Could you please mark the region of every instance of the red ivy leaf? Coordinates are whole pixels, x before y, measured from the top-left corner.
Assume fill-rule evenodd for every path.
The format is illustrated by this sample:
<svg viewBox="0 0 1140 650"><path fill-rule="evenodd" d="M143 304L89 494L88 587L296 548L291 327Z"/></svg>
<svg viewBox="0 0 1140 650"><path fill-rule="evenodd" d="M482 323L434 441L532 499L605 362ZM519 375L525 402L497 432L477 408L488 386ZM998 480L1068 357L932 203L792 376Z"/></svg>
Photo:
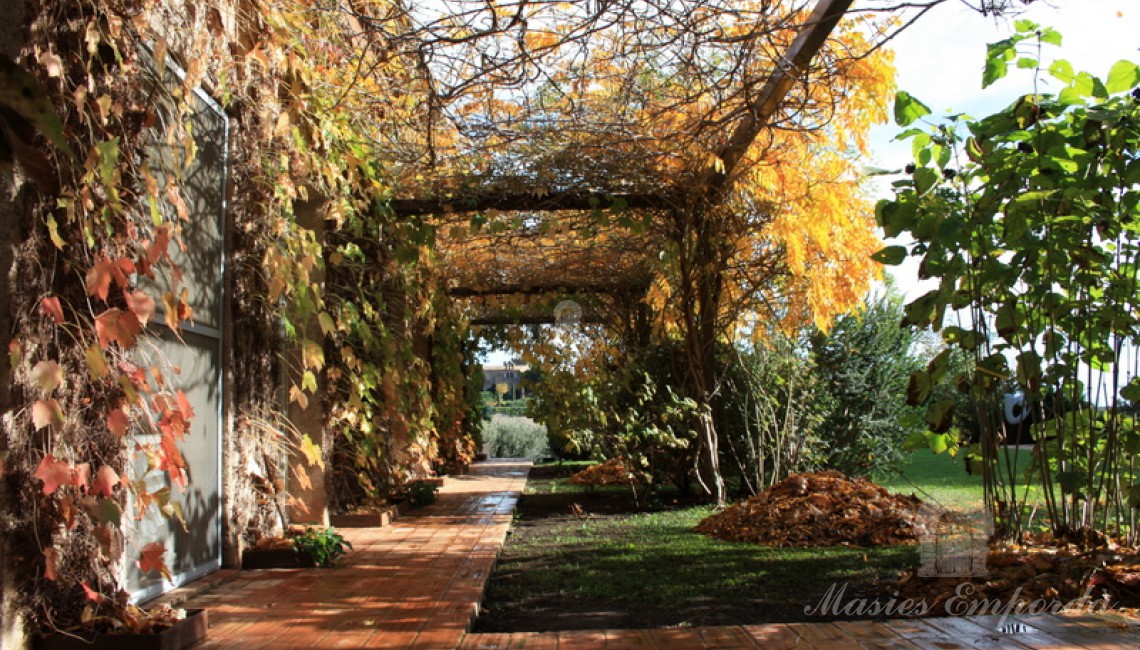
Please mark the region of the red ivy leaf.
<svg viewBox="0 0 1140 650"><path fill-rule="evenodd" d="M138 567L144 574L152 570L158 571L166 580L170 580L171 576L170 572L164 560L165 548L163 542L153 542L144 546L141 550L140 555L140 559L135 562Z"/></svg>
<svg viewBox="0 0 1140 650"><path fill-rule="evenodd" d="M32 410L32 421L36 430L42 429L48 426L62 426L64 422L63 414L60 406L57 400L53 399L41 399L33 403Z"/></svg>
<svg viewBox="0 0 1140 650"><path fill-rule="evenodd" d="M45 570L44 577L49 580L56 581L58 578L57 568L58 556L58 551L53 547L48 547L42 550L45 558Z"/></svg>
<svg viewBox="0 0 1140 650"><path fill-rule="evenodd" d="M57 325L62 324L64 320L64 316L61 304L59 298L55 296L49 296L42 299L40 305L41 313L53 319Z"/></svg>
<svg viewBox="0 0 1140 650"><path fill-rule="evenodd" d="M86 288L88 296L95 296L104 301L107 299L112 280L113 272L117 270L113 263L105 255L101 255L93 267L88 270L86 276Z"/></svg>
<svg viewBox="0 0 1140 650"><path fill-rule="evenodd" d="M86 492L90 484L90 463L80 463L73 468L70 484L80 487Z"/></svg>
<svg viewBox="0 0 1140 650"><path fill-rule="evenodd" d="M186 473L186 463L179 450L173 435L163 435L160 443L159 462L158 469L168 473L172 482L178 485L180 489L184 491L188 485L188 477Z"/></svg>
<svg viewBox="0 0 1140 650"><path fill-rule="evenodd" d="M134 264L129 258L121 257L112 263L110 271L114 280L116 286L124 290L130 285L129 275L135 272Z"/></svg>
<svg viewBox="0 0 1140 650"><path fill-rule="evenodd" d="M96 334L101 347L106 348L112 342L116 342L125 349L130 349L134 347L142 330L142 326L138 318L134 313L129 311L125 312L117 308L112 308L99 315L95 320Z"/></svg>
<svg viewBox="0 0 1140 650"><path fill-rule="evenodd" d="M113 496L113 489L120 481L119 476L113 468L107 465L103 465L99 469L96 475L93 490L95 494L109 497Z"/></svg>
<svg viewBox="0 0 1140 650"><path fill-rule="evenodd" d="M86 581L79 582L85 593L88 600L101 604L106 601L106 598L101 594L95 591L88 585Z"/></svg>
<svg viewBox="0 0 1140 650"><path fill-rule="evenodd" d="M171 232L172 228L168 223L157 228L155 232L155 239L150 245L147 250L147 262L152 265L167 254L167 250L171 239Z"/></svg>
<svg viewBox="0 0 1140 650"><path fill-rule="evenodd" d="M124 297L129 308L136 316L141 326L145 328L150 319L156 311L156 303L152 297L142 291L137 291L130 293L124 290Z"/></svg>
<svg viewBox="0 0 1140 650"><path fill-rule="evenodd" d="M195 415L194 411L182 389L179 389L177 395L177 400L178 408L181 412L184 418L188 421L193 419Z"/></svg>
<svg viewBox="0 0 1140 650"><path fill-rule="evenodd" d="M125 411L121 408L116 408L109 412L107 426L112 433L121 438L127 434L129 428L130 422L129 418Z"/></svg>
<svg viewBox="0 0 1140 650"><path fill-rule="evenodd" d="M31 378L40 388L46 394L50 393L63 382L63 372L61 367L57 362L50 360L45 360L37 363L33 368L30 374Z"/></svg>
<svg viewBox="0 0 1140 650"><path fill-rule="evenodd" d="M72 477L72 469L69 463L56 459L51 453L44 457L33 476L43 481L43 491L46 496L54 493L62 485L71 483Z"/></svg>

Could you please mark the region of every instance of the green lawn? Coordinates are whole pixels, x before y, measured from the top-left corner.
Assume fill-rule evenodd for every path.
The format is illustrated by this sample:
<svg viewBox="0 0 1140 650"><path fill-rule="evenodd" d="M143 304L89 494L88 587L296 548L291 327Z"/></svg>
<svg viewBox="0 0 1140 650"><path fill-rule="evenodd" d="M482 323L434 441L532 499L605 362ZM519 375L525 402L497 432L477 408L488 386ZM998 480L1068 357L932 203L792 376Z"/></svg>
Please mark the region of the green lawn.
<svg viewBox="0 0 1140 650"><path fill-rule="evenodd" d="M892 492L907 494L913 493L925 501L931 502L947 509L962 510L976 510L983 506L983 486L981 477L967 474L962 460L945 454L936 455L928 450L914 451L900 469L899 473L882 477L877 482Z"/></svg>

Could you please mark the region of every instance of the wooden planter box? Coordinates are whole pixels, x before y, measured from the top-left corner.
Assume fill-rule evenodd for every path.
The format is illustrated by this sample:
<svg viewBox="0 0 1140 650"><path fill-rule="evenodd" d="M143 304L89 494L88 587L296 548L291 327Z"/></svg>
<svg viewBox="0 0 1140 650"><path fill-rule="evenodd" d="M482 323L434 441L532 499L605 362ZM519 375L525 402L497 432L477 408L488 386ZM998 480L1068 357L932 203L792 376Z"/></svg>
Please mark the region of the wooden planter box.
<svg viewBox="0 0 1140 650"><path fill-rule="evenodd" d="M208 621L206 610L187 610L187 617L161 632L145 634L106 634L102 633L67 635L57 633L46 637L37 637L34 646L37 650L183 650L204 641L207 637Z"/></svg>
<svg viewBox="0 0 1140 650"><path fill-rule="evenodd" d="M259 549L251 548L243 551L242 558L242 570L285 568L313 568L317 565L312 556L305 552L299 552L293 549Z"/></svg>
<svg viewBox="0 0 1140 650"><path fill-rule="evenodd" d="M336 528L352 528L388 526L401 514L397 506L392 505L381 509L369 512L330 515L329 519L330 525Z"/></svg>

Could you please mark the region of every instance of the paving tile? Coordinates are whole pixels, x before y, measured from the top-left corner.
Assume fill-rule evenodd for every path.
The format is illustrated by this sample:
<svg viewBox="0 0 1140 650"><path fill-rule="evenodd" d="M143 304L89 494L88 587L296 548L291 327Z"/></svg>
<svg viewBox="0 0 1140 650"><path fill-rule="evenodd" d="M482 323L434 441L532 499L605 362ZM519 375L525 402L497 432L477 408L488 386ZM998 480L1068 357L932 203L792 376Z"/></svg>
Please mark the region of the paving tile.
<svg viewBox="0 0 1140 650"><path fill-rule="evenodd" d="M756 648L756 642L742 627L734 626L732 627L713 627L695 628L708 648Z"/></svg>

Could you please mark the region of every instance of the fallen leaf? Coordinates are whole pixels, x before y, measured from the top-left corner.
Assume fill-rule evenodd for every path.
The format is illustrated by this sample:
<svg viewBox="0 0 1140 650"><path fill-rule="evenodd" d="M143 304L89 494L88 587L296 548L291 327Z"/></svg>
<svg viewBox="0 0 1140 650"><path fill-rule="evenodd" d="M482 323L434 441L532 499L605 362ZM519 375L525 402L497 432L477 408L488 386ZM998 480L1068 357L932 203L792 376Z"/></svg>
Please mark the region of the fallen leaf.
<svg viewBox="0 0 1140 650"><path fill-rule="evenodd" d="M43 481L43 493L48 496L55 492L60 486L71 483L72 477L72 468L68 462L57 460L51 453L44 457L33 476Z"/></svg>
<svg viewBox="0 0 1140 650"><path fill-rule="evenodd" d="M59 298L55 296L47 296L42 299L40 305L41 313L53 319L57 325L62 324L64 320L64 316Z"/></svg>
<svg viewBox="0 0 1140 650"><path fill-rule="evenodd" d="M43 553L45 560L45 570L44 575L45 579L55 581L58 579L57 567L58 557L58 551L53 547L48 547L43 549Z"/></svg>
<svg viewBox="0 0 1140 650"><path fill-rule="evenodd" d="M40 388L45 394L49 394L63 382L63 371L61 366L56 362L52 360L45 360L37 363L33 368L30 374L31 378Z"/></svg>
<svg viewBox="0 0 1140 650"><path fill-rule="evenodd" d="M64 425L64 417L60 406L57 400L53 399L40 399L33 403L32 410L32 421L36 430L40 430L48 426L54 426L58 427Z"/></svg>

